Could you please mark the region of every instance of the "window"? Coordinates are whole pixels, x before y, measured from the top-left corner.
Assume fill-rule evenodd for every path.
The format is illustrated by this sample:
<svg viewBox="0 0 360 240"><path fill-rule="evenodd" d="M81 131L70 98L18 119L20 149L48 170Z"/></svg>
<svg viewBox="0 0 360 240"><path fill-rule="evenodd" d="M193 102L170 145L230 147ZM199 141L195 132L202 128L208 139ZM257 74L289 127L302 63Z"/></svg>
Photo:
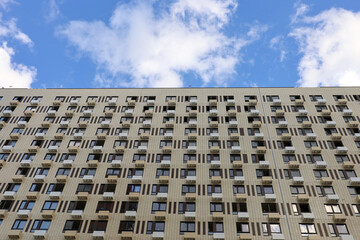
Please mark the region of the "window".
<svg viewBox="0 0 360 240"><path fill-rule="evenodd" d="M163 221L155 221L157 222L148 221L147 225L146 234L152 234L154 232L164 232L165 230L165 222Z"/></svg>
<svg viewBox="0 0 360 240"><path fill-rule="evenodd" d="M316 186L316 188L317 192L320 197L330 195L335 194L335 192L332 186Z"/></svg>
<svg viewBox="0 0 360 240"><path fill-rule="evenodd" d="M182 195L185 195L187 193L196 193L196 185L182 185Z"/></svg>
<svg viewBox="0 0 360 240"><path fill-rule="evenodd" d="M195 212L196 208L196 204L193 202L179 202L178 212L179 214L183 214L185 212Z"/></svg>
<svg viewBox="0 0 360 240"><path fill-rule="evenodd" d="M310 234L314 234L318 233L316 231L315 224L307 224L301 223L299 224L300 228L301 236L308 236Z"/></svg>
<svg viewBox="0 0 360 240"><path fill-rule="evenodd" d="M243 194L245 193L245 189L244 185L234 185L233 188L233 192L234 196L236 194Z"/></svg>
<svg viewBox="0 0 360 240"><path fill-rule="evenodd" d="M208 233L209 235L213 235L215 233L223 233L224 231L224 227L222 222L208 222Z"/></svg>
<svg viewBox="0 0 360 240"><path fill-rule="evenodd" d="M80 232L81 227L82 223L82 220L67 220L65 223L64 227L63 232L68 231L75 231Z"/></svg>
<svg viewBox="0 0 360 240"><path fill-rule="evenodd" d="M16 219L12 227L12 230L23 230L26 224L27 220L24 220Z"/></svg>
<svg viewBox="0 0 360 240"><path fill-rule="evenodd" d="M243 223L237 222L236 224L237 232L238 234L245 233L250 233L249 223Z"/></svg>
<svg viewBox="0 0 360 240"><path fill-rule="evenodd" d="M275 213L279 212L278 209L277 204L275 203L261 203L262 211L262 213L266 214L267 213Z"/></svg>
<svg viewBox="0 0 360 240"><path fill-rule="evenodd" d="M0 210L5 210L9 211L11 208L14 202L14 200L4 200L0 201Z"/></svg>
<svg viewBox="0 0 360 240"><path fill-rule="evenodd" d="M69 176L71 169L69 168L59 168L56 174L56 176L60 175L64 175Z"/></svg>
<svg viewBox="0 0 360 240"><path fill-rule="evenodd" d="M325 205L325 209L327 213L328 214L340 214L341 212L340 205L338 204L325 204L324 207Z"/></svg>
<svg viewBox="0 0 360 240"><path fill-rule="evenodd" d="M71 201L68 208L67 212L72 212L74 210L84 210L87 202L85 201Z"/></svg>
<svg viewBox="0 0 360 240"><path fill-rule="evenodd" d="M52 192L62 192L65 185L66 184L50 184L46 193L46 194L50 194Z"/></svg>
<svg viewBox="0 0 360 240"><path fill-rule="evenodd" d="M116 176L120 177L121 173L121 169L117 168L108 168L106 173L106 177L111 176Z"/></svg>
<svg viewBox="0 0 360 240"><path fill-rule="evenodd" d="M212 214L214 212L223 212L224 207L223 204L224 203L210 203L210 213Z"/></svg>
<svg viewBox="0 0 360 240"><path fill-rule="evenodd" d="M111 212L113 211L114 203L115 202L109 201L99 201L96 209L96 212L103 211L107 211Z"/></svg>
<svg viewBox="0 0 360 240"><path fill-rule="evenodd" d="M86 175L88 175L95 176L96 170L96 168L82 168L79 176L81 178L85 176Z"/></svg>
<svg viewBox="0 0 360 240"><path fill-rule="evenodd" d="M238 212L248 212L247 210L247 206L246 203L232 203L232 214L238 214Z"/></svg>
<svg viewBox="0 0 360 240"><path fill-rule="evenodd" d="M346 155L335 155L335 160L336 158L337 163L341 163L350 161L349 157Z"/></svg>
<svg viewBox="0 0 360 240"><path fill-rule="evenodd" d="M345 235L349 235L349 234L346 224L328 224L329 229L330 233L330 235L334 237L337 236Z"/></svg>
<svg viewBox="0 0 360 240"><path fill-rule="evenodd" d="M183 159L183 163L187 163L187 161L196 161L196 155L194 154L184 154Z"/></svg>
<svg viewBox="0 0 360 240"><path fill-rule="evenodd" d="M12 191L17 192L20 187L20 183L9 183L7 186L5 191Z"/></svg>
<svg viewBox="0 0 360 240"><path fill-rule="evenodd" d="M184 232L195 232L195 222L182 222L184 221L180 222L180 234L184 234Z"/></svg>
<svg viewBox="0 0 360 240"><path fill-rule="evenodd" d="M109 154L108 160L106 161L111 162L113 161L116 160L122 161L123 159L123 155L121 154Z"/></svg>
<svg viewBox="0 0 360 240"><path fill-rule="evenodd" d="M281 229L280 224L276 223L262 223L262 227L263 233L264 236L268 236L272 234L272 233L276 233L275 234L281 233Z"/></svg>
<svg viewBox="0 0 360 240"><path fill-rule="evenodd" d="M256 187L257 195L260 196L264 196L266 194L272 194L274 193L273 188L272 186L262 185L257 185Z"/></svg>
<svg viewBox="0 0 360 240"><path fill-rule="evenodd" d="M354 212L356 216L360 216L360 205L358 204L353 204L352 207Z"/></svg>
<svg viewBox="0 0 360 240"><path fill-rule="evenodd" d="M348 187L348 188L350 195L359 195L360 193L360 187Z"/></svg>
<svg viewBox="0 0 360 240"><path fill-rule="evenodd" d="M43 204L42 210L56 210L58 203L57 201L45 201L44 206Z"/></svg>
<svg viewBox="0 0 360 240"><path fill-rule="evenodd" d="M170 169L164 169L158 168L156 171L156 178L159 178L161 176L169 176L170 174Z"/></svg>
<svg viewBox="0 0 360 240"><path fill-rule="evenodd" d="M95 231L104 231L105 233L107 225L107 221L103 220L92 220L90 223L88 233L93 233Z"/></svg>
<svg viewBox="0 0 360 240"><path fill-rule="evenodd" d="M99 189L99 193L97 194L103 194L105 192L115 192L116 186L116 184L101 184Z"/></svg>
<svg viewBox="0 0 360 240"><path fill-rule="evenodd" d="M301 177L301 175L300 170L296 169L284 169L284 175L286 179L292 179L294 177Z"/></svg>
<svg viewBox="0 0 360 240"><path fill-rule="evenodd" d="M133 232L134 230L135 225L135 221L120 221L119 229L118 232L119 234L123 232L124 231L129 232Z"/></svg>
<svg viewBox="0 0 360 240"><path fill-rule="evenodd" d="M124 201L121 203L120 212L121 213L125 213L127 211L137 211L138 206L138 202L130 202Z"/></svg>
<svg viewBox="0 0 360 240"><path fill-rule="evenodd" d="M34 205L35 205L35 201L29 201L25 200L21 202L19 209L24 210L32 210Z"/></svg>
<svg viewBox="0 0 360 240"><path fill-rule="evenodd" d="M90 195L93 187L93 184L79 184L76 191L76 195L79 192L88 192Z"/></svg>
<svg viewBox="0 0 360 240"><path fill-rule="evenodd" d="M208 194L209 195L211 195L213 193L222 193L222 190L221 185L209 185L207 186Z"/></svg>
<svg viewBox="0 0 360 240"><path fill-rule="evenodd" d="M152 207L152 213L154 213L158 211L166 211L167 203L165 202L153 202Z"/></svg>
<svg viewBox="0 0 360 240"><path fill-rule="evenodd" d="M318 178L327 177L329 176L327 170L313 170L315 178L320 179Z"/></svg>
<svg viewBox="0 0 360 240"><path fill-rule="evenodd" d="M34 232L36 230L43 230L47 231L49 229L51 222L51 220L35 220L32 226L31 231L32 232Z"/></svg>
<svg viewBox="0 0 360 240"><path fill-rule="evenodd" d="M141 185L139 184L128 184L127 190L126 194L129 195L130 192L140 192L141 188Z"/></svg>
<svg viewBox="0 0 360 240"><path fill-rule="evenodd" d="M290 190L292 195L300 194L304 194L306 193L305 190L304 186L290 186Z"/></svg>

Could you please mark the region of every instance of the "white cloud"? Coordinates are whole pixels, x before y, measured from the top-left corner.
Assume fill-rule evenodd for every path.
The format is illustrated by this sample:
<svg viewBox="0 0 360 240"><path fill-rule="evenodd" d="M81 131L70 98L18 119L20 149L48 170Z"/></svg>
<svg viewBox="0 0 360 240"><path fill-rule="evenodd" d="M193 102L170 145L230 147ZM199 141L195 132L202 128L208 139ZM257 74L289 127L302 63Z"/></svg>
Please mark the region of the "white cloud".
<svg viewBox="0 0 360 240"><path fill-rule="evenodd" d="M51 21L55 20L61 13L57 3L56 0L49 0L46 4L46 10L45 17L46 21L50 22Z"/></svg>
<svg viewBox="0 0 360 240"><path fill-rule="evenodd" d="M291 22L292 24L295 23L305 15L309 10L309 6L300 2L301 1L297 1L294 5L295 9L296 7L296 12L295 14L291 16Z"/></svg>
<svg viewBox="0 0 360 240"><path fill-rule="evenodd" d="M20 30L18 28L16 25L16 19L14 19L14 18L9 21L3 21L1 14L0 17L0 38L13 38L19 41L24 44L25 44L31 47L33 44L32 40L29 37L29 36L24 33Z"/></svg>
<svg viewBox="0 0 360 240"><path fill-rule="evenodd" d="M117 6L112 15L108 24L101 21L72 21L67 25L57 30L58 35L66 37L72 45L76 47L80 53L88 56L96 63L98 71L95 77L95 83L102 86L161 87L180 87L185 84L181 74L194 73L202 79L204 85L214 81L217 85L225 85L228 78L235 73L235 67L240 61L239 52L242 47L256 40L262 32L266 31L266 27L255 24L244 38L228 37L223 32L224 26L234 12L237 5L235 0L179 0L166 9L156 9L157 13L155 16L152 2L143 0L125 4L121 4Z"/></svg>
<svg viewBox="0 0 360 240"><path fill-rule="evenodd" d="M36 68L26 66L22 64L15 63L12 61L12 57L14 54L14 48L8 47L6 39L10 40L14 39L27 46L32 47L33 43L31 39L16 26L16 20L12 19L9 21L5 21L4 22L0 14L0 74L0 87L26 88L29 88L31 84L35 78L36 74Z"/></svg>
<svg viewBox="0 0 360 240"><path fill-rule="evenodd" d="M303 55L300 61L298 68L300 78L298 82L299 86L305 87L326 86L360 86L360 17L360 12L353 12L343 9L333 8L311 17L305 16L301 22L302 26L297 27L290 33L298 42L300 47L300 51Z"/></svg>
<svg viewBox="0 0 360 240"><path fill-rule="evenodd" d="M284 37L282 35L278 35L278 36L273 37L270 41L269 45L271 49L275 50L279 50L280 52L280 56L279 58L280 62L283 62L286 57L287 53L284 46Z"/></svg>
<svg viewBox="0 0 360 240"><path fill-rule="evenodd" d="M0 7L4 8L2 9L7 9L9 4L15 3L15 1L13 0L0 0Z"/></svg>
<svg viewBox="0 0 360 240"><path fill-rule="evenodd" d="M6 88L10 87L17 88L29 88L34 79L36 75L36 69L32 67L28 67L24 65L20 64L13 63L11 57L15 54L12 48L8 47L6 42L3 42L2 46L0 46L0 87L4 87Z"/></svg>

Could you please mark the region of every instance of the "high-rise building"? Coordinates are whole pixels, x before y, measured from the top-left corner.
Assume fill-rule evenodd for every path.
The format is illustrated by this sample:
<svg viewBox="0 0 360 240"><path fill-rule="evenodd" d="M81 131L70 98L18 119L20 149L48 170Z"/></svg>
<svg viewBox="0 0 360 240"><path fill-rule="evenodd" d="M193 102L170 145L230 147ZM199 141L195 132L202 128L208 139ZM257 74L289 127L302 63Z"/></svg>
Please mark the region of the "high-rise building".
<svg viewBox="0 0 360 240"><path fill-rule="evenodd" d="M360 117L360 88L188 88L184 89L1 89L0 96L0 239L164 239L332 239L353 240L360 239Z"/></svg>

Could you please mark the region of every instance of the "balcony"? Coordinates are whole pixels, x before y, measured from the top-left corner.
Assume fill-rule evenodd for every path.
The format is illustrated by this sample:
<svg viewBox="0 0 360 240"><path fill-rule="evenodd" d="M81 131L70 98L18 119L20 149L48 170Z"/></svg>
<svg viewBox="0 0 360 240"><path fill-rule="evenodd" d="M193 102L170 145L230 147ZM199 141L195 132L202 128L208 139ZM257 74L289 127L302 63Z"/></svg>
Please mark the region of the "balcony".
<svg viewBox="0 0 360 240"><path fill-rule="evenodd" d="M282 133L281 135L281 139L286 140L290 140L292 138L291 134L287 133Z"/></svg>
<svg viewBox="0 0 360 240"><path fill-rule="evenodd" d="M72 210L71 215L72 218L75 219L81 219L83 215L83 210Z"/></svg>
<svg viewBox="0 0 360 240"><path fill-rule="evenodd" d="M284 116L285 112L284 110L276 110L276 116Z"/></svg>
<svg viewBox="0 0 360 240"><path fill-rule="evenodd" d="M219 153L220 149L219 146L211 146L210 148L210 152L213 153Z"/></svg>
<svg viewBox="0 0 360 240"><path fill-rule="evenodd" d="M285 148L285 152L288 153L294 153L295 151L295 147L291 146L286 146Z"/></svg>
<svg viewBox="0 0 360 240"><path fill-rule="evenodd" d="M25 112L24 110L24 115L27 117L32 117L34 112L33 110L26 110ZM55 113L51 116L54 116L56 112L55 110ZM48 110L48 116L49 114L50 110L49 112ZM52 109L51 111L53 111Z"/></svg>
<svg viewBox="0 0 360 240"><path fill-rule="evenodd" d="M44 139L45 133L36 133L35 136L36 139L40 140Z"/></svg>
<svg viewBox="0 0 360 240"><path fill-rule="evenodd" d="M303 105L304 104L304 100L300 99L295 99L295 105Z"/></svg>
<svg viewBox="0 0 360 240"><path fill-rule="evenodd" d="M307 139L314 140L318 137L317 136L315 133L307 133L306 136Z"/></svg>
<svg viewBox="0 0 360 240"><path fill-rule="evenodd" d="M47 115L53 117L55 116L56 112L56 110L48 110Z"/></svg>
<svg viewBox="0 0 360 240"><path fill-rule="evenodd" d="M30 146L28 149L28 150L30 153L34 153L38 152L39 148L38 146Z"/></svg>
<svg viewBox="0 0 360 240"><path fill-rule="evenodd" d="M56 145L53 146L49 146L48 149L49 152L57 152L58 148L58 146L54 146Z"/></svg>
<svg viewBox="0 0 360 240"><path fill-rule="evenodd" d="M60 126L63 127L68 127L69 123L69 121L63 121L63 119L60 123Z"/></svg>
<svg viewBox="0 0 360 240"><path fill-rule="evenodd" d="M134 177L133 175L131 179L133 183L141 183L143 178L141 177L143 176L138 176L134 175Z"/></svg>
<svg viewBox="0 0 360 240"><path fill-rule="evenodd" d="M124 153L125 151L125 146L116 146L115 148L115 152L118 153Z"/></svg>
<svg viewBox="0 0 360 240"><path fill-rule="evenodd" d="M17 126L23 128L27 126L28 122L26 121L18 121L17 125L19 125Z"/></svg>
<svg viewBox="0 0 360 240"><path fill-rule="evenodd" d="M334 214L333 217L333 221L336 223L345 223L347 218L344 214Z"/></svg>
<svg viewBox="0 0 360 240"><path fill-rule="evenodd" d="M233 105L231 106L235 105L235 100L233 99L227 99L226 101L227 105Z"/></svg>
<svg viewBox="0 0 360 240"><path fill-rule="evenodd" d="M101 153L103 148L103 146L93 146L93 152L97 153Z"/></svg>
<svg viewBox="0 0 360 240"><path fill-rule="evenodd" d="M149 117L153 116L153 112L155 111L151 110L146 110L145 112L145 116Z"/></svg>
<svg viewBox="0 0 360 240"><path fill-rule="evenodd" d="M83 178L83 182L88 183L92 183L94 178L94 176L92 175L84 175Z"/></svg>
<svg viewBox="0 0 360 240"><path fill-rule="evenodd" d="M209 125L211 126L209 127L218 127L218 121L210 121Z"/></svg>
<svg viewBox="0 0 360 240"><path fill-rule="evenodd" d="M142 167L143 168L145 164L145 161L143 160L136 160L135 163L135 167Z"/></svg>
<svg viewBox="0 0 360 240"><path fill-rule="evenodd" d="M31 210L19 210L17 214L18 217L21 218L28 218L30 216Z"/></svg>
<svg viewBox="0 0 360 240"><path fill-rule="evenodd" d="M8 238L11 239L21 239L23 235L22 231L18 230L10 230L8 234Z"/></svg>
<svg viewBox="0 0 360 240"><path fill-rule="evenodd" d="M234 176L234 182L242 184L245 182L245 177L243 176Z"/></svg>
<svg viewBox="0 0 360 240"><path fill-rule="evenodd" d="M66 110L65 112L65 116L70 117L72 117L74 114L74 110Z"/></svg>
<svg viewBox="0 0 360 240"><path fill-rule="evenodd" d="M175 110L167 110L166 114L168 115L166 116L174 116L175 114Z"/></svg>
<svg viewBox="0 0 360 240"><path fill-rule="evenodd" d="M238 124L238 122L236 121L229 121L229 126L232 127L236 127Z"/></svg>
<svg viewBox="0 0 360 240"><path fill-rule="evenodd" d="M339 196L335 194L328 194L326 198L327 203L328 202L332 202L335 203L339 202Z"/></svg>
<svg viewBox="0 0 360 240"><path fill-rule="evenodd" d="M283 234L277 234L273 233L271 236L271 240L285 240L285 238Z"/></svg>
<svg viewBox="0 0 360 240"><path fill-rule="evenodd" d="M287 127L288 125L287 121L279 121L278 123L279 127Z"/></svg>
<svg viewBox="0 0 360 240"><path fill-rule="evenodd" d="M270 164L269 161L259 161L259 167L262 168L266 168L264 169L269 168Z"/></svg>
<svg viewBox="0 0 360 240"><path fill-rule="evenodd" d="M164 138L167 139L172 139L173 137L173 133L168 133L168 132L164 134Z"/></svg>
<svg viewBox="0 0 360 240"><path fill-rule="evenodd" d="M97 160L89 160L88 162L88 166L91 167L95 168L98 167L99 161Z"/></svg>
<svg viewBox="0 0 360 240"><path fill-rule="evenodd" d="M111 165L114 167L120 167L121 166L121 162L123 161L119 160L112 160Z"/></svg>
<svg viewBox="0 0 360 240"><path fill-rule="evenodd" d="M353 114L353 111L350 109L344 109L343 111L343 115L348 116L349 116Z"/></svg>
<svg viewBox="0 0 360 240"><path fill-rule="evenodd" d="M257 128L261 127L261 122L259 121L253 121L252 124L253 127Z"/></svg>
<svg viewBox="0 0 360 240"><path fill-rule="evenodd" d="M216 168L220 167L220 160L212 160L211 163L211 167L216 167Z"/></svg>
<svg viewBox="0 0 360 240"><path fill-rule="evenodd" d="M164 167L169 168L171 164L170 160L161 160L161 163L160 163L162 167Z"/></svg>
<svg viewBox="0 0 360 240"><path fill-rule="evenodd" d="M164 239L164 232L153 232L152 237L152 239Z"/></svg>
<svg viewBox="0 0 360 240"><path fill-rule="evenodd" d="M235 197L236 201L240 202L244 202L247 201L247 195L245 194L236 194Z"/></svg>
<svg viewBox="0 0 360 240"><path fill-rule="evenodd" d="M309 200L309 195L305 194L301 194L297 195L297 201L300 202L308 202Z"/></svg>
<svg viewBox="0 0 360 240"><path fill-rule="evenodd" d="M302 127L306 128L310 128L312 125L313 124L309 121L303 121L302 123Z"/></svg>
<svg viewBox="0 0 360 240"><path fill-rule="evenodd" d="M336 153L347 153L348 151L347 147L337 147L336 149Z"/></svg>
<svg viewBox="0 0 360 240"><path fill-rule="evenodd" d="M41 214L44 219L51 219L53 218L55 213L54 214L54 210L43 210L43 212Z"/></svg>
<svg viewBox="0 0 360 240"><path fill-rule="evenodd" d="M159 182L162 183L169 183L169 181L170 177L168 176L159 176Z"/></svg>
<svg viewBox="0 0 360 240"><path fill-rule="evenodd" d="M360 177L350 177L349 180L350 185L360 185Z"/></svg>
<svg viewBox="0 0 360 240"><path fill-rule="evenodd" d="M327 101L325 100L327 99L317 99L317 104L320 105L325 105Z"/></svg>
<svg viewBox="0 0 360 240"><path fill-rule="evenodd" d="M167 121L165 124L166 127L173 128L174 126L174 121Z"/></svg>
<svg viewBox="0 0 360 240"><path fill-rule="evenodd" d="M282 102L281 99L273 99L273 104L276 105L281 105Z"/></svg>
<svg viewBox="0 0 360 240"><path fill-rule="evenodd" d="M187 176L186 179L186 183L195 183L197 178L195 177L197 176Z"/></svg>
<svg viewBox="0 0 360 240"><path fill-rule="evenodd" d="M146 146L138 146L138 152L144 153L147 152L147 148L149 147Z"/></svg>
<svg viewBox="0 0 360 240"><path fill-rule="evenodd" d="M166 212L164 211L156 211L154 215L155 219L158 220L165 220L166 218Z"/></svg>
<svg viewBox="0 0 360 240"><path fill-rule="evenodd" d="M102 140L106 139L107 135L106 133L98 133L97 135L97 139Z"/></svg>
<svg viewBox="0 0 360 240"><path fill-rule="evenodd" d="M110 121L106 120L107 121L102 121L101 124L102 127L109 127L110 123Z"/></svg>
<svg viewBox="0 0 360 240"><path fill-rule="evenodd" d="M302 213L302 220L305 221L311 222L315 220L315 218L314 214L309 212L310 213Z"/></svg>
<svg viewBox="0 0 360 240"><path fill-rule="evenodd" d="M190 105L197 105L197 99L190 99L189 101Z"/></svg>
<svg viewBox="0 0 360 240"><path fill-rule="evenodd" d="M114 192L104 192L102 196L104 200L113 200L114 196Z"/></svg>
<svg viewBox="0 0 360 240"><path fill-rule="evenodd" d="M130 219L135 219L137 214L137 212L135 211L126 211L125 214L125 218Z"/></svg>
<svg viewBox="0 0 360 240"><path fill-rule="evenodd" d="M125 127L126 128L130 127L131 123L130 121L123 121L122 123L122 127ZM144 122L146 122L145 120ZM151 125L151 122L150 123Z"/></svg>
<svg viewBox="0 0 360 240"><path fill-rule="evenodd" d="M80 200L88 200L89 198L89 193L87 192L78 192L77 195L77 199Z"/></svg>
<svg viewBox="0 0 360 240"><path fill-rule="evenodd" d="M56 182L61 183L66 183L66 182L68 178L68 176L64 175L58 175L60 176L56 176Z"/></svg>
<svg viewBox="0 0 360 240"><path fill-rule="evenodd" d="M101 239L105 239L105 231L94 231L92 235L93 239L99 240Z"/></svg>
<svg viewBox="0 0 360 240"><path fill-rule="evenodd" d="M49 194L50 199L56 200L60 199L60 197L62 193L63 192L56 192L54 191Z"/></svg>
<svg viewBox="0 0 360 240"><path fill-rule="evenodd" d="M236 168L241 168L242 167L242 163L243 162L239 161L236 160L232 162L233 167Z"/></svg>
<svg viewBox="0 0 360 240"><path fill-rule="evenodd" d="M112 105L116 105L117 99L109 99L108 102L108 104L114 106Z"/></svg>
<svg viewBox="0 0 360 240"><path fill-rule="evenodd" d="M78 124L78 126L82 128L86 128L88 124L88 121L80 121Z"/></svg>
<svg viewBox="0 0 360 240"><path fill-rule="evenodd" d="M261 180L262 184L272 184L273 180L271 176L262 176Z"/></svg>
<svg viewBox="0 0 360 240"><path fill-rule="evenodd" d="M213 239L225 239L225 233L214 233L213 235Z"/></svg>
<svg viewBox="0 0 360 240"><path fill-rule="evenodd" d="M168 193L157 193L157 195L156 196L158 200L167 200L168 197Z"/></svg>
<svg viewBox="0 0 360 240"><path fill-rule="evenodd" d="M10 102L10 106L16 106L20 103L19 102L18 100L13 100L11 101Z"/></svg>
<svg viewBox="0 0 360 240"><path fill-rule="evenodd" d="M224 216L223 212L213 212L212 215L212 219L216 221L222 221Z"/></svg>
<svg viewBox="0 0 360 240"><path fill-rule="evenodd" d="M62 164L63 164L64 167L71 167L72 166L74 161L72 160L64 160Z"/></svg>
<svg viewBox="0 0 360 240"><path fill-rule="evenodd" d="M14 191L6 191L3 193L3 197L6 199L14 199L16 194L16 192Z"/></svg>
<svg viewBox="0 0 360 240"><path fill-rule="evenodd" d="M220 201L224 198L223 197L222 193L212 193L211 198L212 196L212 200L216 201Z"/></svg>
<svg viewBox="0 0 360 240"><path fill-rule="evenodd" d="M280 221L280 214L278 213L269 213L268 216L268 221L271 222L276 222Z"/></svg>
<svg viewBox="0 0 360 240"><path fill-rule="evenodd" d="M249 219L249 213L247 212L238 212L238 220L241 221L248 221Z"/></svg>
<svg viewBox="0 0 360 240"><path fill-rule="evenodd" d="M329 127L335 127L336 126L336 122L334 121L326 121L326 126Z"/></svg>
<svg viewBox="0 0 360 240"><path fill-rule="evenodd" d="M239 139L239 134L237 133L231 133L230 135L230 139Z"/></svg>
<svg viewBox="0 0 360 240"><path fill-rule="evenodd" d="M210 116L217 116L218 115L218 111L214 109L209 111Z"/></svg>
<svg viewBox="0 0 360 240"><path fill-rule="evenodd" d="M185 219L191 220L195 219L196 215L196 212L185 212L184 217L185 215Z"/></svg>
<svg viewBox="0 0 360 240"><path fill-rule="evenodd" d="M176 100L172 99L174 100L168 100L168 105L174 106L175 104L176 106Z"/></svg>
<svg viewBox="0 0 360 240"><path fill-rule="evenodd" d="M321 112L321 113L323 116L327 116L331 115L331 111L326 109L322 109Z"/></svg>
<svg viewBox="0 0 360 240"><path fill-rule="evenodd" d="M141 133L140 135L140 139L144 140L148 140L150 135L149 133Z"/></svg>
<svg viewBox="0 0 360 240"><path fill-rule="evenodd" d="M316 161L315 163L315 167L319 169L323 169L327 167L327 163L324 161Z"/></svg>
<svg viewBox="0 0 360 240"><path fill-rule="evenodd" d="M211 182L214 183L221 183L221 176L212 176L211 178Z"/></svg>
<svg viewBox="0 0 360 240"><path fill-rule="evenodd" d="M197 121L195 120L190 120L189 123L188 123L190 127L196 127L197 125Z"/></svg>
<svg viewBox="0 0 360 240"><path fill-rule="evenodd" d="M126 110L125 111L125 116L132 116L134 112L134 110L132 109L128 109Z"/></svg>
<svg viewBox="0 0 360 240"><path fill-rule="evenodd" d="M252 105L257 105L257 99L251 99L248 101L249 105L254 106Z"/></svg>
<svg viewBox="0 0 360 240"><path fill-rule="evenodd" d="M234 153L240 153L241 151L241 147L239 146L231 146L231 152Z"/></svg>
<svg viewBox="0 0 360 240"><path fill-rule="evenodd" d="M189 113L190 116L197 116L197 110L190 110Z"/></svg>
<svg viewBox="0 0 360 240"><path fill-rule="evenodd" d="M264 134L262 133L255 133L254 135L255 139L263 139L264 138Z"/></svg>
<svg viewBox="0 0 360 240"><path fill-rule="evenodd" d="M72 153L77 153L79 149L79 147L77 146L69 146L68 149L69 152Z"/></svg>
<svg viewBox="0 0 360 240"><path fill-rule="evenodd" d="M210 139L218 139L219 137L219 133L210 133Z"/></svg>
<svg viewBox="0 0 360 240"><path fill-rule="evenodd" d="M292 179L293 184L297 185L301 185L304 184L304 178L302 177L293 177L293 181Z"/></svg>
<svg viewBox="0 0 360 240"><path fill-rule="evenodd" d="M155 100L151 99L148 99L147 101L147 105L154 105L155 104Z"/></svg>
<svg viewBox="0 0 360 240"><path fill-rule="evenodd" d="M266 153L266 149L267 150L265 146L257 146L256 151L258 153Z"/></svg>
<svg viewBox="0 0 360 240"><path fill-rule="evenodd" d="M314 147L316 146L310 148L311 153L321 153L321 148L319 147Z"/></svg>
<svg viewBox="0 0 360 240"><path fill-rule="evenodd" d="M276 195L274 194L265 194L265 201L267 201L271 202L276 201Z"/></svg>
<svg viewBox="0 0 360 240"><path fill-rule="evenodd" d="M229 116L236 116L236 111L234 110L228 110L227 112Z"/></svg>
<svg viewBox="0 0 360 240"><path fill-rule="evenodd" d="M196 199L196 193L186 193L185 196L185 200L188 201L195 201Z"/></svg>
<svg viewBox="0 0 360 240"><path fill-rule="evenodd" d="M197 147L195 146L188 146L187 148L187 152L191 153L195 153L197 149Z"/></svg>
<svg viewBox="0 0 360 240"><path fill-rule="evenodd" d="M299 115L304 116L308 115L308 111L303 109L299 109L301 110L298 110Z"/></svg>
<svg viewBox="0 0 360 240"><path fill-rule="evenodd" d="M195 160L188 160L187 163L187 167L190 168L195 168L197 163Z"/></svg>
<svg viewBox="0 0 360 240"><path fill-rule="evenodd" d="M251 111L250 109L250 115L254 116L258 116L259 114L259 110L252 109Z"/></svg>
<svg viewBox="0 0 360 240"><path fill-rule="evenodd" d="M62 140L64 137L64 133L55 133L54 138L57 140Z"/></svg>
<svg viewBox="0 0 360 240"><path fill-rule="evenodd" d="M97 215L98 215L98 219L109 219L110 216L110 212L108 211L99 211Z"/></svg>
<svg viewBox="0 0 360 240"><path fill-rule="evenodd" d="M46 175L35 175L34 177L34 181L37 182L44 182L44 181L46 177Z"/></svg>
<svg viewBox="0 0 360 240"><path fill-rule="evenodd" d="M358 127L359 123L355 121L349 121L348 124L349 127Z"/></svg>
<svg viewBox="0 0 360 240"><path fill-rule="evenodd" d="M32 162L32 160L27 160L25 159L20 161L20 166L25 167L30 167L30 166Z"/></svg>

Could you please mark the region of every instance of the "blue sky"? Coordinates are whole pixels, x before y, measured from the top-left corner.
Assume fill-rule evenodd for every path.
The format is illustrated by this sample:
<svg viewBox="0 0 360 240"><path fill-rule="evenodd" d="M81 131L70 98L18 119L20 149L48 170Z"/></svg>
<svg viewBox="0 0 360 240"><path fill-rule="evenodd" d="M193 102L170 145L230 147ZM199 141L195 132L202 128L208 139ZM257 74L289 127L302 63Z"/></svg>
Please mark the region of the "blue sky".
<svg viewBox="0 0 360 240"><path fill-rule="evenodd" d="M108 0L104 1L88 0L40 0L36 1L16 0L0 0L0 86L6 87L56 88L111 87L273 87L360 86L360 1L352 0L319 0L315 1L263 0L182 0L162 1L148 0L122 1Z"/></svg>

